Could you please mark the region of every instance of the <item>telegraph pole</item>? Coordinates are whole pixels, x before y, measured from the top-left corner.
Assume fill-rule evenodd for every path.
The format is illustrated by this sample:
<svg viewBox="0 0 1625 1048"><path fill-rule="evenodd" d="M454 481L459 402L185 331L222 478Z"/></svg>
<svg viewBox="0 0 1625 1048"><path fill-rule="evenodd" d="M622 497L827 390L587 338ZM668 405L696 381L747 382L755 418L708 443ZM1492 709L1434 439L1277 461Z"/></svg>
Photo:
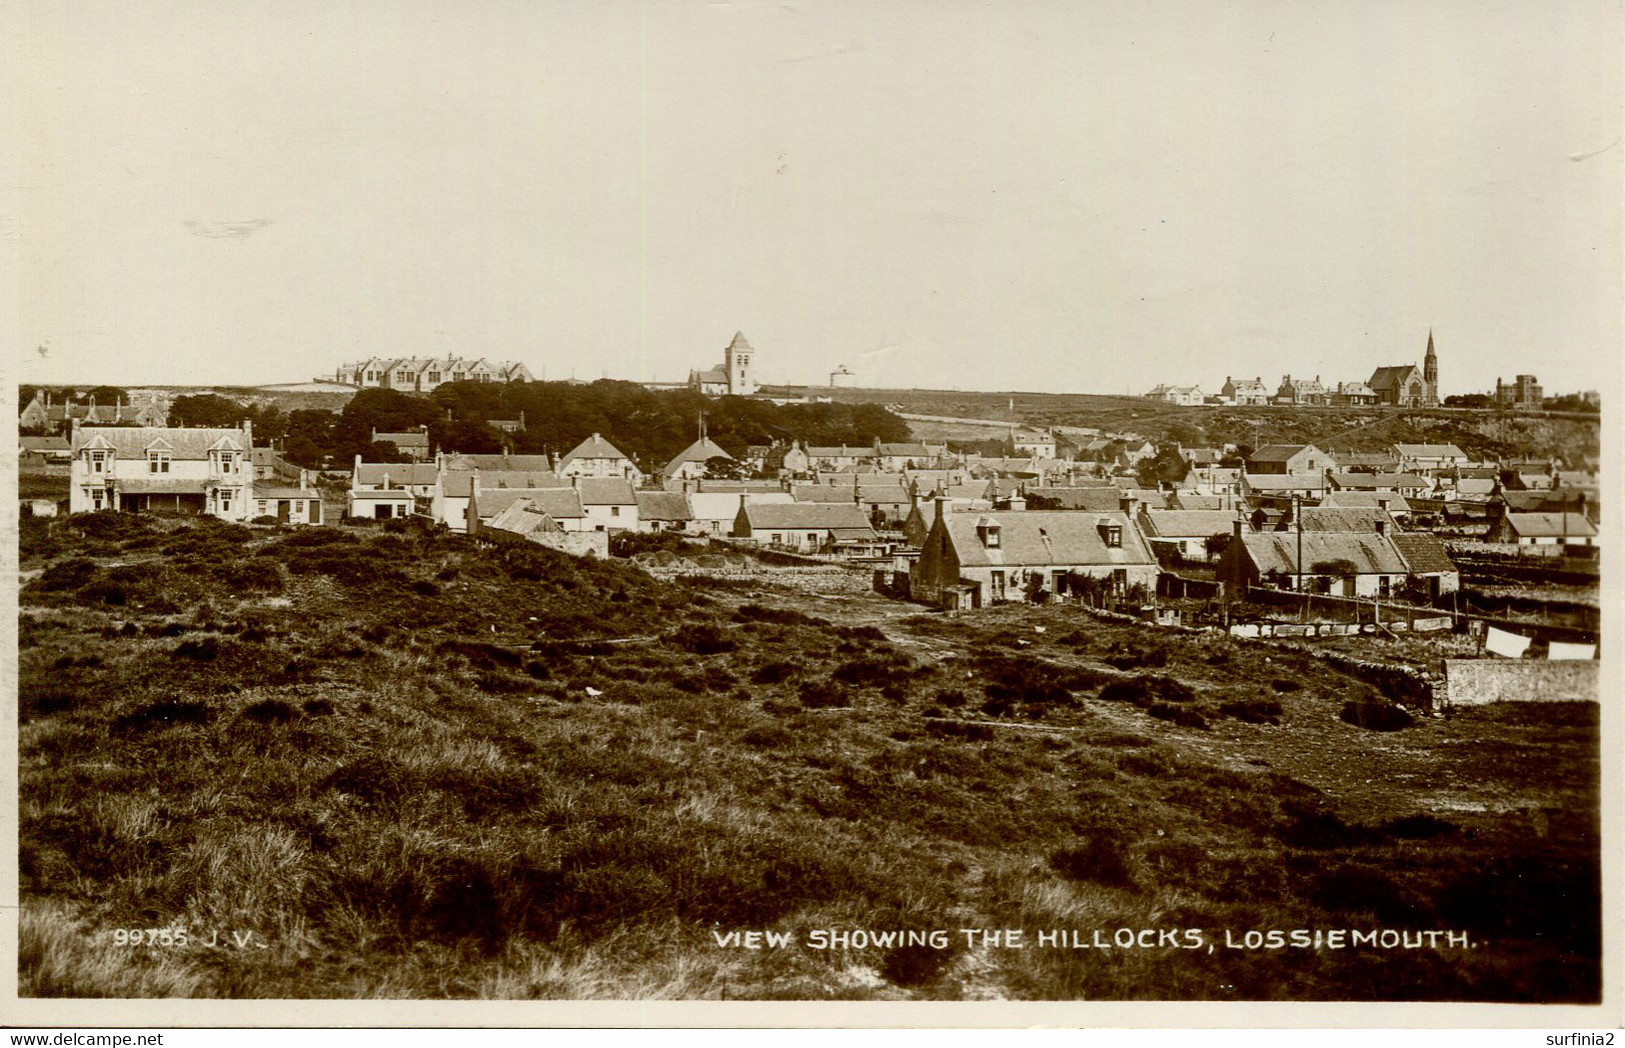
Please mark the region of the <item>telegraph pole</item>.
<svg viewBox="0 0 1625 1048"><path fill-rule="evenodd" d="M1301 621L1307 621L1309 608L1308 596L1304 589L1303 566L1303 530L1301 512L1301 496L1295 491L1291 497L1291 503L1297 535L1297 549L1295 561L1297 572L1297 588L1303 598Z"/></svg>

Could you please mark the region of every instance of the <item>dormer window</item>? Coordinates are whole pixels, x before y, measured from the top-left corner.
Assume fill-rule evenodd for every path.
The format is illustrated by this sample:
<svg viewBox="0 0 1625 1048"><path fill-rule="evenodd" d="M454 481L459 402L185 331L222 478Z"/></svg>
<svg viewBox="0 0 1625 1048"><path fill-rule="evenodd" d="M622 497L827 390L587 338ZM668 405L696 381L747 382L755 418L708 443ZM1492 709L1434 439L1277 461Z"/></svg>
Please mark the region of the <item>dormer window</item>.
<svg viewBox="0 0 1625 1048"><path fill-rule="evenodd" d="M149 473L156 474L166 474L170 472L171 458L171 452L167 450L150 450L147 454L148 459Z"/></svg>
<svg viewBox="0 0 1625 1048"><path fill-rule="evenodd" d="M98 474L108 472L112 457L112 453L107 450L87 450L86 456L90 473Z"/></svg>
<svg viewBox="0 0 1625 1048"><path fill-rule="evenodd" d="M1109 548L1122 548L1122 526L1114 523L1101 523L1098 529L1104 545Z"/></svg>
<svg viewBox="0 0 1625 1048"><path fill-rule="evenodd" d="M1001 547L1001 530L998 524L992 523L984 523L978 529L985 548L996 549Z"/></svg>
<svg viewBox="0 0 1625 1048"><path fill-rule="evenodd" d="M228 450L221 450L212 453L216 470L221 473L229 474L238 472L239 456L237 452Z"/></svg>

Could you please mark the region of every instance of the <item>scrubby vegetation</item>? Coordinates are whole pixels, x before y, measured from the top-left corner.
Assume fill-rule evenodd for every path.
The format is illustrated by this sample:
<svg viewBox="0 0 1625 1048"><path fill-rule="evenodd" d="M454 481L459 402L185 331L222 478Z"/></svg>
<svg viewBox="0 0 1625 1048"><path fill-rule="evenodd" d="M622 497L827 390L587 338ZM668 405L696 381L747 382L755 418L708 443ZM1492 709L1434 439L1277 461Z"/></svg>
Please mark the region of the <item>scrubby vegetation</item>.
<svg viewBox="0 0 1625 1048"><path fill-rule="evenodd" d="M1183 634L1137 645L1135 627L1077 618L1076 609L1010 609L950 620L875 603L801 601L788 591L659 583L625 562L574 558L538 547L495 551L433 530L243 530L208 522L86 517L28 560L19 630L21 990L26 995L913 998L1596 1000L1600 981L1595 710L1486 709L1417 720L1394 737L1340 720L1345 702L1390 706L1361 682L1302 657ZM1471 936L1475 949L1231 950L1222 936L1267 928L1453 929ZM1199 929L1218 949L1038 950L1038 930ZM814 929L951 929L950 944L819 951L800 946ZM114 946L114 928L251 930L253 950ZM797 947L752 952L717 946L715 932L768 928L792 934ZM968 947L957 928L1029 928L1028 950ZM1373 761L1426 755L1402 790ZM1445 808L1438 796L1481 787L1500 804Z"/></svg>

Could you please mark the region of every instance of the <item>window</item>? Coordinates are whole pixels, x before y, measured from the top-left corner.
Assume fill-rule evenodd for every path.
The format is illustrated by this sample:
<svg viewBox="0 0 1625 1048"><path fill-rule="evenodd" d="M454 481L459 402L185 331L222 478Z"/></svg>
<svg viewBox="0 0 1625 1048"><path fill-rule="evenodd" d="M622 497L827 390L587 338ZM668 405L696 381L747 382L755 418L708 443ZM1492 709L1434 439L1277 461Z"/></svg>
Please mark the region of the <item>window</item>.
<svg viewBox="0 0 1625 1048"><path fill-rule="evenodd" d="M452 374L452 382L458 382L462 381L464 377L464 373L460 371L454 371Z"/></svg>
<svg viewBox="0 0 1625 1048"><path fill-rule="evenodd" d="M106 489L98 487L88 487L83 489L87 496L94 511L99 511L106 508Z"/></svg>
<svg viewBox="0 0 1625 1048"><path fill-rule="evenodd" d="M610 506L610 512L611 516L619 516L620 514L621 507L617 505Z"/></svg>
<svg viewBox="0 0 1625 1048"><path fill-rule="evenodd" d="M1112 573L1112 588L1118 592L1123 592L1127 587L1127 573L1126 569L1114 569Z"/></svg>
<svg viewBox="0 0 1625 1048"><path fill-rule="evenodd" d="M1122 548L1122 525L1110 524L1103 524L1100 529L1101 538L1107 548Z"/></svg>
<svg viewBox="0 0 1625 1048"><path fill-rule="evenodd" d="M1005 595L1005 573L999 570L995 570L990 573L990 585L993 599L997 599L1002 600Z"/></svg>
<svg viewBox="0 0 1625 1048"><path fill-rule="evenodd" d="M219 504L221 512L230 512L233 504L233 492L226 489L221 489L218 491L219 499Z"/></svg>
<svg viewBox="0 0 1625 1048"><path fill-rule="evenodd" d="M94 450L86 452L90 473L107 473L111 457L110 452L103 450Z"/></svg>
<svg viewBox="0 0 1625 1048"><path fill-rule="evenodd" d="M773 544L782 544L782 533L772 533L770 537L770 542Z"/></svg>
<svg viewBox="0 0 1625 1048"><path fill-rule="evenodd" d="M268 514L268 500L260 499L256 501L256 514L262 516Z"/></svg>
<svg viewBox="0 0 1625 1048"><path fill-rule="evenodd" d="M149 473L157 474L170 472L171 453L167 451L150 451L148 455Z"/></svg>
<svg viewBox="0 0 1625 1048"><path fill-rule="evenodd" d="M440 380L440 372L436 371L427 372L426 380L433 383L438 383Z"/></svg>
<svg viewBox="0 0 1625 1048"><path fill-rule="evenodd" d="M404 371L398 371L395 377L395 381L399 383L407 383L411 381L411 377L410 372Z"/></svg>

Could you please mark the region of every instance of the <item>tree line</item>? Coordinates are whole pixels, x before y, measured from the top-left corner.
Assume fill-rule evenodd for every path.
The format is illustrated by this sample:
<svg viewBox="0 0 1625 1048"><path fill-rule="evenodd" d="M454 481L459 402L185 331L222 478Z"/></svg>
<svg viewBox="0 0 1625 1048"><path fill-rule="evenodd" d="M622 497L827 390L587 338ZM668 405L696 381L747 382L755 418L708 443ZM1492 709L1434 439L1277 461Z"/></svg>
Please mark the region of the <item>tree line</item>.
<svg viewBox="0 0 1625 1048"><path fill-rule="evenodd" d="M381 388L359 391L340 413L313 408L284 412L275 406L247 405L217 394L176 397L168 421L173 426L238 426L245 418L253 422L256 444L278 443L286 460L308 468L344 468L358 453L367 461L405 461L408 457L391 443L372 440L374 434L428 430L431 448L468 453L564 454L596 432L633 459L646 472L655 472L697 439L702 419L708 439L738 458L748 446L800 440L808 444L863 446L875 441L902 442L912 439L906 422L879 405L826 403L786 404L736 397L710 398L688 390L657 391L630 382L602 380L588 384L561 382L446 384L424 397ZM507 433L490 423L523 421L523 428Z"/></svg>

